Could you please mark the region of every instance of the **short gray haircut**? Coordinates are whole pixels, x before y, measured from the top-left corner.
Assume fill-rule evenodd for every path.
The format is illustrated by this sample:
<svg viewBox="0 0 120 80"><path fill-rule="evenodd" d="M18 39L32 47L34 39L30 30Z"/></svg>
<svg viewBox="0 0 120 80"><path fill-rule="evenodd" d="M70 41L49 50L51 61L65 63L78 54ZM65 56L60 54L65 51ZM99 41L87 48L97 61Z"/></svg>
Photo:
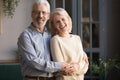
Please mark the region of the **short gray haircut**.
<svg viewBox="0 0 120 80"><path fill-rule="evenodd" d="M47 6L49 14L50 12L50 5L48 1L46 0L34 0L34 3L32 7L32 12L34 9L34 7L37 3L37 5L41 4L45 4Z"/></svg>

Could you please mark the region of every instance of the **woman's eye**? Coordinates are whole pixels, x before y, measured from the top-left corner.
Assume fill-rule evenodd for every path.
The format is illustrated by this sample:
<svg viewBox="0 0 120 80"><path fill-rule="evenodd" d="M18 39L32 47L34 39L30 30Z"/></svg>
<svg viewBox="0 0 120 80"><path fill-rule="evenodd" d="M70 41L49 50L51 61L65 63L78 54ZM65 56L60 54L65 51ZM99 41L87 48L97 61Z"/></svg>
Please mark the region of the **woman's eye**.
<svg viewBox="0 0 120 80"><path fill-rule="evenodd" d="M56 21L57 25L60 21Z"/></svg>
<svg viewBox="0 0 120 80"><path fill-rule="evenodd" d="M65 21L64 17L62 20L63 21Z"/></svg>

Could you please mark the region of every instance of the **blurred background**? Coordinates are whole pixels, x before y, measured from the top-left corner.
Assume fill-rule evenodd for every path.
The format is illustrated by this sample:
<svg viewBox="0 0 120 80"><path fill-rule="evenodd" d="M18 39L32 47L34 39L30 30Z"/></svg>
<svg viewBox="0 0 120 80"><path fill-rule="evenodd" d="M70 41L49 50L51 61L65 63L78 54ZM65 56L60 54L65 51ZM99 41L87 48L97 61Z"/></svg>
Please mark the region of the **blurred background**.
<svg viewBox="0 0 120 80"><path fill-rule="evenodd" d="M119 33L120 27L120 0L48 0L51 6L51 12L55 7L60 7L65 8L71 17L72 18L73 26L72 33L76 34L80 36L82 41L84 50L88 56L90 64L89 69L86 75L85 76L85 80L120 80L120 37ZM11 75L9 75L9 79L16 80L21 80L22 78L20 71L20 65L18 61L17 54L17 40L20 33L27 27L28 27L31 22L31 6L34 0L0 0L0 76L0 80L7 80L6 76L8 76L5 72L5 71L13 73L12 71L15 69L17 70L19 78L12 79ZM4 4L9 4L13 2L12 1L17 2L9 6L8 6ZM8 12L11 10L12 13ZM49 22L47 25L49 26ZM9 67L11 66L12 68Z"/></svg>

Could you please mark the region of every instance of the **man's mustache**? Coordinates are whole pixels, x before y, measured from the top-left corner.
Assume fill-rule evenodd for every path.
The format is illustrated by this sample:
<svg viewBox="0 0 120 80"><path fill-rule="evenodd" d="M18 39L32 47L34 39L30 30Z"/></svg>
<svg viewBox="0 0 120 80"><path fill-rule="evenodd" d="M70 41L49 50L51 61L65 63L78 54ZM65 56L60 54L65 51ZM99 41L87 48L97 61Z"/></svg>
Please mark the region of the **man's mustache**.
<svg viewBox="0 0 120 80"><path fill-rule="evenodd" d="M42 19L42 17L37 17L37 21L38 20Z"/></svg>

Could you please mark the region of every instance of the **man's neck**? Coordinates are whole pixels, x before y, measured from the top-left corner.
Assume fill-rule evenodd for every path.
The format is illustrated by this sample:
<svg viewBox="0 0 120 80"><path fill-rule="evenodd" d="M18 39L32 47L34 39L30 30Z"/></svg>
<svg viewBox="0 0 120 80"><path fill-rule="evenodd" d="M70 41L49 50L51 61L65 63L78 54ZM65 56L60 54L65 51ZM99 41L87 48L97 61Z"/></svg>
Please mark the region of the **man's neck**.
<svg viewBox="0 0 120 80"><path fill-rule="evenodd" d="M38 31L43 32L44 31L44 27L41 27L37 28Z"/></svg>

